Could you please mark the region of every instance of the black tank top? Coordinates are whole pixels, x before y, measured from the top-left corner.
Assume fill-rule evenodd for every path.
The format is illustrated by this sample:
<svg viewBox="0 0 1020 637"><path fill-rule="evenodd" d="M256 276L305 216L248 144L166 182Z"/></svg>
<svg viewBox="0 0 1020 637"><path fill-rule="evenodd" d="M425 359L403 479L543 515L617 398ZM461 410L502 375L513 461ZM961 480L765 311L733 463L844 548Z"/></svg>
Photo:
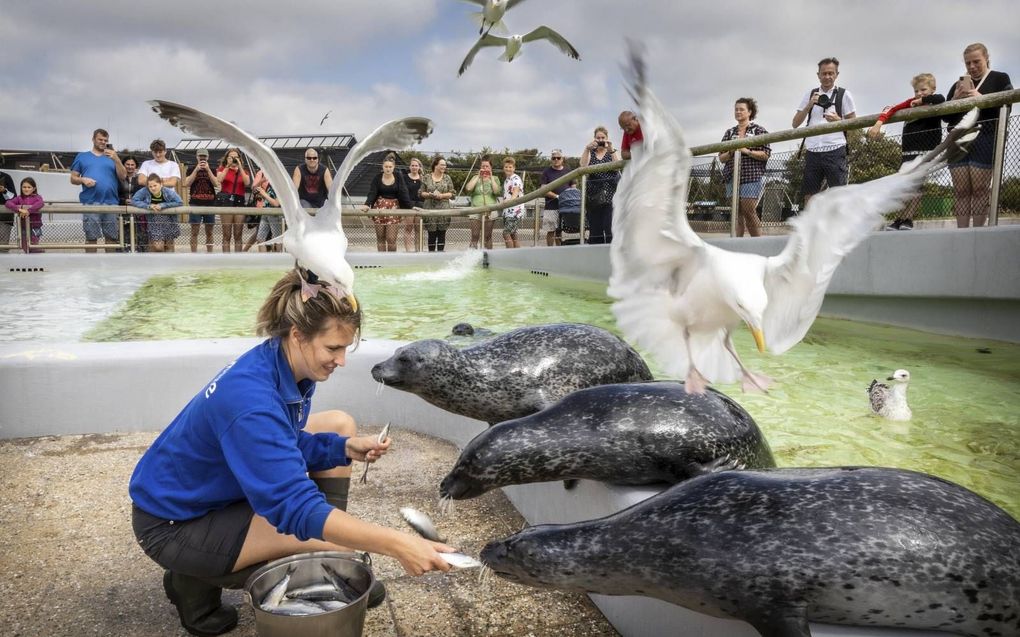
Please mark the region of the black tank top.
<svg viewBox="0 0 1020 637"><path fill-rule="evenodd" d="M299 197L309 203L314 207L321 207L325 203L328 193L324 178L326 167L320 163L316 172L312 174L304 163L299 165L301 180L299 191Z"/></svg>

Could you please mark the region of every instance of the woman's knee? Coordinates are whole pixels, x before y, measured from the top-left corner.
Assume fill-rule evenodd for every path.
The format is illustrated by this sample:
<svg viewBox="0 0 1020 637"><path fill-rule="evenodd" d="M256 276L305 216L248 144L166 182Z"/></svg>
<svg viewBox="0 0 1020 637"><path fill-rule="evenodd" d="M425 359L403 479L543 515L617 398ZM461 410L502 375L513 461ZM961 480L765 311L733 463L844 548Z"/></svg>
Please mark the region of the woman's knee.
<svg viewBox="0 0 1020 637"><path fill-rule="evenodd" d="M328 410L330 411L318 412L310 415L305 430L312 432L333 432L346 437L350 437L357 434L357 426L352 416L345 412L340 410Z"/></svg>

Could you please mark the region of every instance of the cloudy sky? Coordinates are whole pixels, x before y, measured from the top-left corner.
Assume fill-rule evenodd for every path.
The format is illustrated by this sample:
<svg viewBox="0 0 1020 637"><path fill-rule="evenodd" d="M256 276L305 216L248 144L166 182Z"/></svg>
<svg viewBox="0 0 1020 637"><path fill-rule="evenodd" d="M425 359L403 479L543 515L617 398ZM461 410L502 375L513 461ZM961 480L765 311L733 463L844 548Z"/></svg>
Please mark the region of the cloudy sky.
<svg viewBox="0 0 1020 637"><path fill-rule="evenodd" d="M632 105L619 80L627 36L646 44L652 87L685 127L691 145L717 141L732 122L732 102L738 96L754 96L762 107L758 121L770 131L786 129L801 95L816 83L816 60L833 55L842 61L839 83L853 92L861 116L911 96L910 79L916 72L934 72L943 93L963 71L962 49L974 40L987 44L993 67L1020 79L1020 39L1016 35L1016 0L962 1L931 0L742 2L721 0L708 3L673 0L527 0L506 16L513 33L525 33L543 23L562 33L581 53L581 61L573 61L545 42L531 43L514 63L499 62L497 49L483 49L461 79L455 73L478 34L468 15L477 8L462 0L225 0L122 1L0 0L0 40L3 44L3 89L0 93L0 147L10 149L85 150L94 127L107 127L117 148L144 148L157 136L173 144L184 135L158 119L144 102L155 97L181 102L234 121L256 134L353 133L361 137L385 120L410 115L430 116L437 126L423 149L438 151L537 147L546 153L555 146L577 156L597 124L606 124L619 144L616 114ZM318 124L327 110L332 113L323 127Z"/></svg>

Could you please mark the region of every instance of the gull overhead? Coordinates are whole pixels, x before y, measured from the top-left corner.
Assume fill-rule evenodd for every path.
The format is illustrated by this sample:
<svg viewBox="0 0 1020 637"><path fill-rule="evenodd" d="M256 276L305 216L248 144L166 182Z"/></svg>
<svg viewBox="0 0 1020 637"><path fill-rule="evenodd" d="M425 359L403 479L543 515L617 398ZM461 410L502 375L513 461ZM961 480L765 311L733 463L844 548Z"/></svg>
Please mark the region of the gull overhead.
<svg viewBox="0 0 1020 637"><path fill-rule="evenodd" d="M873 379L868 389L871 410L874 414L891 420L902 421L911 420L912 414L906 396L910 380L910 375L908 371L903 369L898 369L885 380L892 381L892 387Z"/></svg>
<svg viewBox="0 0 1020 637"><path fill-rule="evenodd" d="M498 59L502 61L510 62L518 56L524 43L544 39L555 45L563 53L576 60L581 59L578 51L561 35L547 26L540 26L525 35L513 35L509 37L501 37L489 34L484 35L476 42L463 61L458 72L458 77L464 73L480 49L486 47L504 47L504 52Z"/></svg>
<svg viewBox="0 0 1020 637"><path fill-rule="evenodd" d="M524 0L464 0L464 1L481 6L482 10L472 14L472 19L479 24L479 35L486 35L492 30L502 34L508 33L506 26L502 19L507 11L523 1Z"/></svg>
<svg viewBox="0 0 1020 637"><path fill-rule="evenodd" d="M678 123L647 86L642 56L631 48L628 88L639 106L644 139L643 152L626 166L614 199L613 241L610 250L612 272L607 293L615 300L612 309L622 333L633 344L651 353L668 373L685 379L688 392L703 392L707 383L743 382L744 390L766 390L771 379L747 370L737 354L730 334L743 323L749 326L759 350L781 354L800 341L813 323L835 269L849 252L883 221L883 215L898 209L917 192L926 175L962 153L975 135L976 110L969 113L939 147L893 174L871 182L828 189L812 198L806 210L792 221L794 229L780 255L770 257L732 252L707 244L694 233L687 220L687 201L691 156Z"/></svg>
<svg viewBox="0 0 1020 637"><path fill-rule="evenodd" d="M340 199L343 185L353 168L370 154L384 150L404 148L420 141L432 132L432 123L428 118L414 117L391 121L379 127L350 150L338 168L325 203L313 217L301 207L297 190L290 176L276 154L257 138L232 123L187 106L160 100L148 102L160 117L190 134L221 139L239 148L261 167L277 194L287 226L283 235L270 240L266 244L282 243L285 250L294 257L298 265L314 275L307 280L303 278L302 297L306 299L318 293L320 286L316 280L335 288L336 295L348 298L354 308L358 306L354 293L354 272L345 258L348 242L342 228Z"/></svg>

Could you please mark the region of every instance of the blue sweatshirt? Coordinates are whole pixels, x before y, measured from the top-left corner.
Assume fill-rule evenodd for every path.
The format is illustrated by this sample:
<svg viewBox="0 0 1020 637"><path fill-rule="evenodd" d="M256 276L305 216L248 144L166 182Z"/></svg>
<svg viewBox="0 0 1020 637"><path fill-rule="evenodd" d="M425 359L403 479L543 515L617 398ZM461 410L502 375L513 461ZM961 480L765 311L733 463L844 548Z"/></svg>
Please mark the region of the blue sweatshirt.
<svg viewBox="0 0 1020 637"><path fill-rule="evenodd" d="M333 509L306 473L351 464L345 452L346 438L333 433L310 434L302 430L307 421L315 382L307 379L296 383L278 338L266 340L228 365L189 402L140 459L130 480L129 493L135 505L151 515L169 520L190 520L246 499L256 513L266 518L278 531L305 540L312 538L322 539L325 520Z"/></svg>

